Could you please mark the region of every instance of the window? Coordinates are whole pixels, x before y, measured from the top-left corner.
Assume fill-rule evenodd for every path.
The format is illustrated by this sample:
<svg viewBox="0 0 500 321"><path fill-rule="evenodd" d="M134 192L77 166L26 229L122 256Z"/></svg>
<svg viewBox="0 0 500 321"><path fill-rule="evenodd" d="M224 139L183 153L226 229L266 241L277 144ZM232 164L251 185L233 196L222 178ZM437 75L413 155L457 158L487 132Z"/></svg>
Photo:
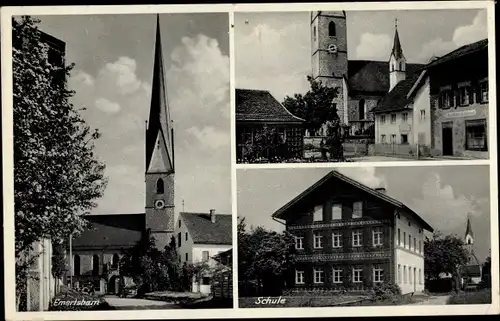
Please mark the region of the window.
<svg viewBox="0 0 500 321"><path fill-rule="evenodd" d="M419 240L419 253L422 253L421 242L421 240Z"/></svg>
<svg viewBox="0 0 500 321"><path fill-rule="evenodd" d="M185 241L189 240L188 239L188 234L189 233L185 232Z"/></svg>
<svg viewBox="0 0 500 321"><path fill-rule="evenodd" d="M80 256L78 255L74 255L73 269L74 269L73 275L75 276L79 276L80 274Z"/></svg>
<svg viewBox="0 0 500 321"><path fill-rule="evenodd" d="M334 204L332 207L332 220L338 220L342 219L342 205L340 204Z"/></svg>
<svg viewBox="0 0 500 321"><path fill-rule="evenodd" d="M315 222L318 221L322 221L323 219L323 206L321 205L317 206L315 206L314 211L314 216L313 218Z"/></svg>
<svg viewBox="0 0 500 321"><path fill-rule="evenodd" d="M410 233L408 236L408 247L411 251L411 243L412 239Z"/></svg>
<svg viewBox="0 0 500 321"><path fill-rule="evenodd" d="M398 241L398 245L401 245L401 232L399 228L398 227L397 237Z"/></svg>
<svg viewBox="0 0 500 321"><path fill-rule="evenodd" d="M316 41L317 34L317 30L316 26L314 26L313 31L313 41Z"/></svg>
<svg viewBox="0 0 500 321"><path fill-rule="evenodd" d="M343 234L339 231L332 233L332 247L335 248L341 248L343 244L342 235Z"/></svg>
<svg viewBox="0 0 500 321"><path fill-rule="evenodd" d="M380 118L380 122L381 124L385 124L386 118L385 114L384 116L383 114Z"/></svg>
<svg viewBox="0 0 500 321"><path fill-rule="evenodd" d="M188 261L189 260L188 255L188 253L185 253L185 261Z"/></svg>
<svg viewBox="0 0 500 321"><path fill-rule="evenodd" d="M423 270L419 269L419 284L422 284L422 271Z"/></svg>
<svg viewBox="0 0 500 321"><path fill-rule="evenodd" d="M315 249L322 248L323 248L323 241L322 243L323 236L318 233L320 232L314 232L314 242L313 246Z"/></svg>
<svg viewBox="0 0 500 321"><path fill-rule="evenodd" d="M412 268L410 267L408 267L408 277L409 275L408 282L410 284L412 284Z"/></svg>
<svg viewBox="0 0 500 321"><path fill-rule="evenodd" d="M397 277L397 279L398 283L402 283L401 274L401 266L402 265L398 264Z"/></svg>
<svg viewBox="0 0 500 321"><path fill-rule="evenodd" d="M407 283L407 273L406 266L403 266L403 283Z"/></svg>
<svg viewBox="0 0 500 321"><path fill-rule="evenodd" d="M95 276L99 275L99 256L97 255L93 255L92 260L92 275Z"/></svg>
<svg viewBox="0 0 500 321"><path fill-rule="evenodd" d="M209 260L209 251L202 251L202 261L205 262Z"/></svg>
<svg viewBox="0 0 500 321"><path fill-rule="evenodd" d="M304 237L298 236L296 236L295 239L295 248L298 249L304 249L303 244Z"/></svg>
<svg viewBox="0 0 500 321"><path fill-rule="evenodd" d="M361 120L365 119L365 100L363 99L362 98L359 102L358 108L359 116L359 120Z"/></svg>
<svg viewBox="0 0 500 321"><path fill-rule="evenodd" d="M362 281L362 270L363 272L362 266L354 266L352 270L353 282L354 283L361 283Z"/></svg>
<svg viewBox="0 0 500 321"><path fill-rule="evenodd" d="M334 22L332 20L329 24L329 29L328 27L329 32L329 36L331 37L335 37L336 35L336 27Z"/></svg>
<svg viewBox="0 0 500 321"><path fill-rule="evenodd" d="M163 179L159 178L157 181L156 185L157 193L158 194L164 194L164 183Z"/></svg>
<svg viewBox="0 0 500 321"><path fill-rule="evenodd" d="M387 135L383 134L381 136L381 143L385 144L386 142L386 136Z"/></svg>
<svg viewBox="0 0 500 321"><path fill-rule="evenodd" d="M406 232L403 232L403 245L406 249Z"/></svg>
<svg viewBox="0 0 500 321"><path fill-rule="evenodd" d="M178 247L180 248L182 244L181 233L180 231L178 234Z"/></svg>
<svg viewBox="0 0 500 321"><path fill-rule="evenodd" d="M402 121L406 123L408 122L408 114L409 113L405 112L403 113L402 114Z"/></svg>
<svg viewBox="0 0 500 321"><path fill-rule="evenodd" d="M352 233L352 243L354 247L358 247L362 246L362 230L354 230Z"/></svg>
<svg viewBox="0 0 500 321"><path fill-rule="evenodd" d="M372 233L373 239L373 246L380 246L383 244L382 237L382 228L378 227L374 228Z"/></svg>
<svg viewBox="0 0 500 321"><path fill-rule="evenodd" d="M426 110L420 110L420 120L422 121L426 119Z"/></svg>
<svg viewBox="0 0 500 321"><path fill-rule="evenodd" d="M401 144L408 144L408 135L406 134L401 134Z"/></svg>
<svg viewBox="0 0 500 321"><path fill-rule="evenodd" d="M316 284L320 284L324 283L324 272L322 268L314 268L314 283Z"/></svg>
<svg viewBox="0 0 500 321"><path fill-rule="evenodd" d="M332 269L332 279L333 283L342 283L342 272L343 272L341 268L337 267L334 266Z"/></svg>
<svg viewBox="0 0 500 321"><path fill-rule="evenodd" d="M391 123L394 124L396 123L396 114L391 114Z"/></svg>
<svg viewBox="0 0 500 321"><path fill-rule="evenodd" d="M396 143L396 134L392 134L391 137L391 143L394 144Z"/></svg>
<svg viewBox="0 0 500 321"><path fill-rule="evenodd" d="M411 226L411 221L408 220L408 226Z"/></svg>
<svg viewBox="0 0 500 321"><path fill-rule="evenodd" d="M413 247L414 251L417 251L417 247L416 238L414 238L414 249Z"/></svg>
<svg viewBox="0 0 500 321"><path fill-rule="evenodd" d="M470 86L463 86L458 89L458 102L460 106L466 106L470 104L471 103L471 99L470 99L472 95L471 88Z"/></svg>
<svg viewBox="0 0 500 321"><path fill-rule="evenodd" d="M363 209L363 205L362 201L358 201L353 203L353 213L352 217L355 218L361 218L362 216Z"/></svg>
<svg viewBox="0 0 500 321"><path fill-rule="evenodd" d="M178 222L178 226L180 229L181 225L181 220L179 220Z"/></svg>
<svg viewBox="0 0 500 321"><path fill-rule="evenodd" d="M304 271L302 271L296 270L295 273L295 283L298 284L304 284L305 282L304 275Z"/></svg>
<svg viewBox="0 0 500 321"><path fill-rule="evenodd" d="M488 151L487 143L486 119L482 119L478 120L465 120L466 130L466 150L484 151Z"/></svg>
<svg viewBox="0 0 500 321"><path fill-rule="evenodd" d="M373 282L375 283L379 283L383 282L383 271L382 266L378 264L374 264L373 267Z"/></svg>
<svg viewBox="0 0 500 321"><path fill-rule="evenodd" d="M450 90L443 90L439 95L439 107L442 109L448 109L446 108L454 107L454 100L455 98L452 91Z"/></svg>
<svg viewBox="0 0 500 321"><path fill-rule="evenodd" d="M202 285L210 285L210 277L202 277Z"/></svg>
<svg viewBox="0 0 500 321"><path fill-rule="evenodd" d="M488 91L489 93L488 86L488 81L484 81L479 84L480 98L479 96L480 100L481 103L488 102Z"/></svg>
<svg viewBox="0 0 500 321"><path fill-rule="evenodd" d="M114 253L112 257L112 261L111 263L113 264L111 264L113 268L117 268L119 263L120 257L119 259L119 255L115 253L115 255Z"/></svg>

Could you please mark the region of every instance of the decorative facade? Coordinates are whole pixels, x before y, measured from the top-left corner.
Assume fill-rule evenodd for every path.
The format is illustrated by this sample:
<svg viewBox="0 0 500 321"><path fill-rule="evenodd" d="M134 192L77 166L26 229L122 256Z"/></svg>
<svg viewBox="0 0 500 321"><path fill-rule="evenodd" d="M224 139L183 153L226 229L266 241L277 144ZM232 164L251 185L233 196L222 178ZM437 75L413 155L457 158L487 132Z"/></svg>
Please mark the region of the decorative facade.
<svg viewBox="0 0 500 321"><path fill-rule="evenodd" d="M336 171L332 171L312 186L273 214L273 218L283 220L287 230L295 236L295 263L287 277L293 288L312 288L344 291L363 291L371 289L376 285L385 282L399 283L404 293L424 291L423 243L425 230L432 231L432 227L413 211L400 202L387 195L384 188L372 189Z"/></svg>

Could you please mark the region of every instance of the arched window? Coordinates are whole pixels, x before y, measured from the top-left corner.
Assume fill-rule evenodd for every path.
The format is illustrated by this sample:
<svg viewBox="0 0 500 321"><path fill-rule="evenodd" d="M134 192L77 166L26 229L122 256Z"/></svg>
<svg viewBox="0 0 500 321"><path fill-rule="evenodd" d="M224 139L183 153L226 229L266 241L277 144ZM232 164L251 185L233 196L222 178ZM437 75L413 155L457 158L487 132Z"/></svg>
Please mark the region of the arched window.
<svg viewBox="0 0 500 321"><path fill-rule="evenodd" d="M92 275L96 276L99 275L99 256L97 255L93 255L92 260Z"/></svg>
<svg viewBox="0 0 500 321"><path fill-rule="evenodd" d="M362 98L359 102L359 119L362 120L365 118L365 100L363 99Z"/></svg>
<svg viewBox="0 0 500 321"><path fill-rule="evenodd" d="M157 190L157 194L163 194L164 192L164 183L163 179L159 178L157 181L156 188Z"/></svg>
<svg viewBox="0 0 500 321"><path fill-rule="evenodd" d="M119 259L119 255L115 253L114 255L113 253L112 262L112 266L113 268L117 268L118 267Z"/></svg>
<svg viewBox="0 0 500 321"><path fill-rule="evenodd" d="M80 274L80 256L78 255L74 255L73 270L74 268L74 276L79 276Z"/></svg>
<svg viewBox="0 0 500 321"><path fill-rule="evenodd" d="M329 32L329 36L331 37L335 37L336 35L336 27L334 22L332 20L329 24L329 29L328 27Z"/></svg>
<svg viewBox="0 0 500 321"><path fill-rule="evenodd" d="M403 62L399 62L399 69L400 71L404 71L403 68Z"/></svg>
<svg viewBox="0 0 500 321"><path fill-rule="evenodd" d="M316 41L317 34L317 30L316 26L314 26L313 31L313 41Z"/></svg>

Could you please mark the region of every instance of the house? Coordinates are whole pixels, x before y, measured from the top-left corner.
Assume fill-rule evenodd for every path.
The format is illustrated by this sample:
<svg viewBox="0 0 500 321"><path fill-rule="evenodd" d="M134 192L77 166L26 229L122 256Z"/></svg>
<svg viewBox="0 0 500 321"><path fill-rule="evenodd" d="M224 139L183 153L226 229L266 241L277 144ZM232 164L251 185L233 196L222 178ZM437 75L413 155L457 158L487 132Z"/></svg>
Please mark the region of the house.
<svg viewBox="0 0 500 321"><path fill-rule="evenodd" d="M236 145L237 159L240 160L263 157L268 159L276 157L283 158L303 158L303 143L304 131L303 126L304 120L293 115L267 91L263 90L241 89L236 89Z"/></svg>
<svg viewBox="0 0 500 321"><path fill-rule="evenodd" d="M232 249L232 218L231 214L217 214L213 209L208 213L197 213L181 212L177 222L175 231L177 248L182 264L186 263L196 265L206 263L209 268L214 268L221 259L227 255L222 255ZM201 280L193 279L192 292L211 293L212 276L209 271L202 276Z"/></svg>
<svg viewBox="0 0 500 321"><path fill-rule="evenodd" d="M399 35L396 27L393 47L388 61L348 60L347 33L347 20L345 11L312 11L311 16L311 61L313 78L330 87L338 88L338 95L334 100L340 120L344 124L350 126L350 137L374 137L374 120L372 111L380 102L388 92L392 90L397 83L413 76L417 76L423 64L407 63L402 51ZM324 135L324 128L318 133L309 133L312 135Z"/></svg>
<svg viewBox="0 0 500 321"><path fill-rule="evenodd" d="M488 158L488 122L489 112L488 55L488 40L486 39L463 46L433 61L426 66L430 82L430 102L432 117L432 147L438 151L439 155L478 158Z"/></svg>
<svg viewBox="0 0 500 321"><path fill-rule="evenodd" d="M421 292L424 288L424 230L433 231L432 227L416 213L404 204L388 195L384 188L372 188L358 182L336 171L331 172L272 214L272 218L284 221L287 231L295 236L295 262L287 277L293 288L311 288L338 291L363 291L371 289L376 285L385 282L397 282L404 293Z"/></svg>

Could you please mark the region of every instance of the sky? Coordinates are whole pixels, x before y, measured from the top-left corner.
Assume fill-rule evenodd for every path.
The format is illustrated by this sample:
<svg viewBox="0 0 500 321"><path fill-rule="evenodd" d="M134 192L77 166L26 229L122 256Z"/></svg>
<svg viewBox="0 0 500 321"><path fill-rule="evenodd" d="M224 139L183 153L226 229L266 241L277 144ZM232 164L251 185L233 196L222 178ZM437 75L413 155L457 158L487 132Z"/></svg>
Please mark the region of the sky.
<svg viewBox="0 0 500 321"><path fill-rule="evenodd" d="M99 129L103 136L96 142L96 156L107 165L105 174L109 179L108 187L92 214L131 213L143 213L145 205L145 122L149 116L156 21L156 15L82 15L78 16L41 16L40 29L66 42L67 63L75 63L68 86L77 92L72 101L76 108L86 107L83 117L91 127ZM229 60L228 13L204 13L200 14L161 14L160 18L163 54L171 116L174 122L176 182L175 191L176 212L182 210L182 199L185 211L206 212L213 208L220 213L231 213Z"/></svg>
<svg viewBox="0 0 500 321"><path fill-rule="evenodd" d="M305 93L309 88L306 77L312 70L311 63L310 12L262 12L248 13L235 13L235 66L236 88L269 90L280 102L287 95L292 96L296 93ZM396 17L398 20L398 32L405 57L409 63L427 63L432 57L445 54L463 45L487 38L487 15L485 10L447 9L449 10L375 11L347 11L347 43L349 60L367 60L388 61L393 43Z"/></svg>
<svg viewBox="0 0 500 321"><path fill-rule="evenodd" d="M388 195L404 203L430 224L435 229L445 234L454 234L463 238L465 234L467 219L469 213L475 240L475 250L479 261L483 262L490 252L490 197L489 166L461 166L434 166L337 168L339 172L372 188L385 187ZM248 227L262 226L270 230L282 231L284 226L270 218L273 213L320 179L333 169L323 168L297 168L293 169L237 169L237 197L238 218L245 218Z"/></svg>

